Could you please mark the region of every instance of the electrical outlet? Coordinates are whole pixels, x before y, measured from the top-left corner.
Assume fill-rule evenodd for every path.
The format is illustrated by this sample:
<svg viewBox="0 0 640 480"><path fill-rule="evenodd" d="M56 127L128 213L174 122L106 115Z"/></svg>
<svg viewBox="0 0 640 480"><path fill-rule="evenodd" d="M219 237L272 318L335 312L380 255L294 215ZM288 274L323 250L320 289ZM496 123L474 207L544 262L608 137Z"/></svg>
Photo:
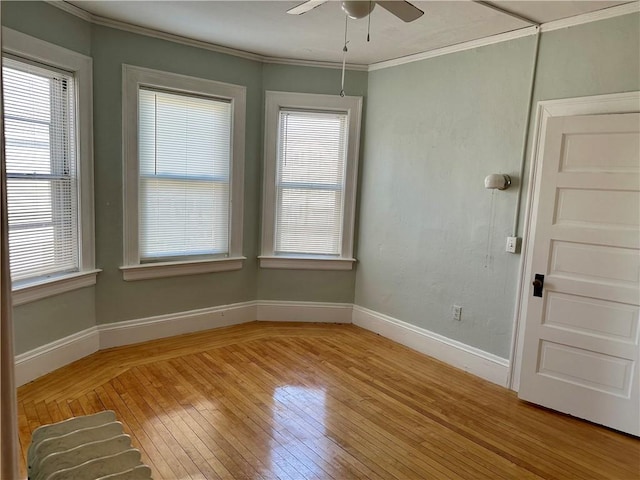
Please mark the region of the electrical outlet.
<svg viewBox="0 0 640 480"><path fill-rule="evenodd" d="M519 244L519 238L517 237L507 237L506 246L506 252L511 253L517 253Z"/></svg>
<svg viewBox="0 0 640 480"><path fill-rule="evenodd" d="M457 321L461 321L462 310L462 306L454 305L453 304L452 312L453 316L453 320Z"/></svg>

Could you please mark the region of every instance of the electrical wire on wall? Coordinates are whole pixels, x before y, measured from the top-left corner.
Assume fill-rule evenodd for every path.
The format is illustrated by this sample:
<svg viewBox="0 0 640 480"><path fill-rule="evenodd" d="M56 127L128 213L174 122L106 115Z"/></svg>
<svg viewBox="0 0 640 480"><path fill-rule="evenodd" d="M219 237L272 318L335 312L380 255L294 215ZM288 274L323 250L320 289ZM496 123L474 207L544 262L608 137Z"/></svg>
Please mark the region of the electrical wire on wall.
<svg viewBox="0 0 640 480"><path fill-rule="evenodd" d="M518 232L520 224L520 213L523 195L523 180L525 172L526 158L530 127L533 108L533 103L535 80L537 71L539 51L540 41L540 26L536 25L536 34L533 60L527 110L522 145L520 169L518 179L518 188L513 225L513 236L518 236Z"/></svg>
<svg viewBox="0 0 640 480"><path fill-rule="evenodd" d="M348 20L349 19L348 15L345 15L345 31L343 51L342 74L341 83L341 87L340 96L343 97L345 96L344 85L345 78L346 62L346 58L348 50Z"/></svg>
<svg viewBox="0 0 640 480"><path fill-rule="evenodd" d="M525 172L527 147L529 138L529 132L531 121L531 116L533 109L533 103L535 80L537 71L540 40L540 23L532 19L517 13L508 10L489 2L478 0L474 0L475 3L493 11L528 24L535 29L535 43L532 62L531 78L530 82L528 100L525 123L525 127L523 131L522 146L520 161L520 165L517 188L518 188L514 215L512 236L517 237L520 224L520 212L522 204L523 190L523 179Z"/></svg>

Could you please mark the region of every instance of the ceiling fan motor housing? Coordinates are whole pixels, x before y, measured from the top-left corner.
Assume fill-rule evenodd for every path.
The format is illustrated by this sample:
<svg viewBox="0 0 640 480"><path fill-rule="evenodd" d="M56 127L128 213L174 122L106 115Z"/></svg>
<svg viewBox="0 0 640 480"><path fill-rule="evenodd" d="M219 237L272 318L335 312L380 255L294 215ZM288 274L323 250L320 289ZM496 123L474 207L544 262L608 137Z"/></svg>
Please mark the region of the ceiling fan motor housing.
<svg viewBox="0 0 640 480"><path fill-rule="evenodd" d="M373 10L375 6L375 1L351 0L341 1L341 7L350 18L355 19L360 19L365 17L370 14Z"/></svg>

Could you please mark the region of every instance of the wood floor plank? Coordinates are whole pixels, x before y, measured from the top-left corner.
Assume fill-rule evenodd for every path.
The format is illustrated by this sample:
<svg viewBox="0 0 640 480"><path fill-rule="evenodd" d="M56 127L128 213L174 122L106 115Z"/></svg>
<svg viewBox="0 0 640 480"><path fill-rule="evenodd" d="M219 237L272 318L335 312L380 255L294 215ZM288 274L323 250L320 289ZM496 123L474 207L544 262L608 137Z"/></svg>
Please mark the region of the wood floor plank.
<svg viewBox="0 0 640 480"><path fill-rule="evenodd" d="M157 479L325 480L520 479L567 479L636 480L640 477L640 440L520 401L514 393L425 356L353 325L256 322L97 352L18 389L18 424L21 454L25 457L32 431L40 425L112 408ZM27 472L24 463L19 471L24 479Z"/></svg>
<svg viewBox="0 0 640 480"><path fill-rule="evenodd" d="M463 436L467 436L468 432L463 428L456 427L459 425L466 425L474 422L478 423L477 432L483 432L485 426L479 423L478 418L474 415L463 414L458 416L456 422L451 422L450 417L458 414L455 406L459 401L450 400L442 404L447 410L443 412L442 407L432 408L428 411L422 406L427 403L418 397L414 389L409 390L404 384L397 385L392 389L388 388L388 383L383 374L375 377L357 366L352 365L348 366L351 376L351 382L358 382L361 388L369 392L374 398L379 397L392 398L400 405L404 405L443 425L447 428ZM538 467L535 463L525 463L523 459L527 457L527 451L526 447L517 451L522 466L536 474ZM515 448L514 443L518 441L513 431L504 431L508 438L503 438L503 443L510 445L510 449ZM486 443L486 438L482 439L477 436L471 439L477 443L482 442L494 452L504 456L512 454L505 451L490 448L491 443ZM549 461L545 456L540 461Z"/></svg>
<svg viewBox="0 0 640 480"><path fill-rule="evenodd" d="M563 476L578 475L582 478L605 478L611 473L611 469L602 477L595 475L592 466L574 463L567 469L561 455L556 449L548 448L545 437L537 438L525 433L526 430L505 428L506 435L501 435L496 441L519 449L517 453L519 458L528 457L528 450L532 443L536 443L544 454L541 460L537 458L529 463L527 468L533 471L539 467L536 463L547 462L549 467L558 475ZM483 409L474 408L473 404L464 401L464 412L454 406L460 404L460 400L440 398L438 404L447 406L447 411L442 413L450 420L457 424L474 424L476 431L483 431L489 427L496 427L495 423L500 421L499 418L489 416ZM386 373L377 372L375 379L363 369L352 365L348 367L365 383L371 383L384 386ZM399 387L394 388L394 395L404 395L404 400L410 404L416 401L423 403L417 388L406 388L407 382L401 382ZM511 451L502 450L503 454L511 456ZM379 368L385 368L381 364Z"/></svg>
<svg viewBox="0 0 640 480"><path fill-rule="evenodd" d="M391 458L405 459L406 455L413 455L410 463L415 464L431 475L444 476L451 478L460 478L461 470L458 464L457 473L446 467L447 460L443 458L433 461L423 462L417 452L413 451L412 444L402 442L398 436L388 435L389 427L379 428L353 409L349 407L351 391L345 390L347 396L342 396L341 399L333 398L334 402L338 402L341 407L335 409L335 415L338 419L339 424L343 424L351 428L355 425L360 425L367 435L367 428L374 431L367 436L375 438L386 438L385 446L390 449ZM348 377L345 372L340 372L340 385L348 385L353 388L353 379ZM395 476L401 478L413 477L417 473L403 472L396 472ZM295 345L287 344L280 347L291 355L295 349ZM321 373L320 367L314 367L316 373L308 379L312 384L316 381L318 373ZM340 394L338 385L336 386L330 399ZM360 398L356 398L355 408L362 409ZM293 382L305 383L301 378L289 380ZM381 417L376 421L384 423L387 418ZM294 409L298 408L295 402L288 407ZM281 370L286 368L286 363L280 365ZM475 478L478 476L474 473L468 478ZM391 405L395 410L398 406ZM374 453L376 448L370 448ZM263 368L269 368L266 364ZM321 368L327 368L326 364ZM299 402L304 404L309 402Z"/></svg>
<svg viewBox="0 0 640 480"><path fill-rule="evenodd" d="M65 417L60 410L59 406L57 402L46 402L46 405L50 415L53 424L64 420L66 418Z"/></svg>
<svg viewBox="0 0 640 480"><path fill-rule="evenodd" d="M226 415L220 417L222 421L212 423L208 421L207 416L203 416L204 422L215 438L219 453L231 459L237 477L242 479L263 478L263 473L271 477L270 473L264 470L264 466L252 455L244 454L246 449L237 439L234 434L226 435L226 430L234 432L236 429L236 418L231 414L227 413ZM182 378L181 372L170 362L164 362L162 370L155 372L162 380L168 393L177 401L183 397L176 385ZM213 413L220 412L218 408L210 410ZM184 405L183 408L191 408L191 405Z"/></svg>
<svg viewBox="0 0 640 480"><path fill-rule="evenodd" d="M228 358L221 363L223 370L224 374L230 377L237 378L242 378L242 373L234 369L229 362ZM247 382L240 382L236 384L235 391L236 391L235 395L237 398L241 398L250 395L250 390L247 389L245 383ZM286 421L283 417L278 420L281 422ZM291 410L288 411L291 412Z"/></svg>
<svg viewBox="0 0 640 480"><path fill-rule="evenodd" d="M32 430L28 420L28 415L25 411L24 403L18 400L17 405L17 418L19 441L21 458L26 458L27 452L31 439ZM27 477L27 471L26 465L24 462L20 462L19 467L19 473L23 479Z"/></svg>
<svg viewBox="0 0 640 480"><path fill-rule="evenodd" d="M137 417L128 407L124 401L117 395L111 385L107 383L96 388L96 393L106 408L115 411L119 420L127 427L126 432L135 437L134 446L140 445L146 453L152 452L156 450L160 453L160 457L166 466L163 470L159 470L165 472L163 478L189 478L186 472L178 460L174 457L172 449L166 445L161 435L158 435L153 426L146 423L146 419ZM143 457L143 462L154 465L158 468L158 459L150 455Z"/></svg>
<svg viewBox="0 0 640 480"><path fill-rule="evenodd" d="M279 420L280 427L285 427L283 434L297 438L300 445L317 452L327 452L326 462L335 463L341 470L341 474L335 478L370 478L376 480L381 477L340 448L334 441L320 431L315 431L314 427L291 415ZM215 359L210 353L203 355L200 371L206 373L210 378L210 384L222 384L218 375L220 361ZM259 390L252 395L260 400L260 405L266 407L267 415L273 417L274 409L273 387L264 393ZM231 388L229 390L230 396L233 401L228 407L233 410L235 404L241 405L245 401L246 397L243 393ZM318 449L315 440L323 441L322 448ZM220 398L224 399L226 395L222 394ZM312 439L307 437L310 432ZM257 404L253 409L255 413ZM253 407L248 405L249 410ZM200 359L193 360L200 361Z"/></svg>
<svg viewBox="0 0 640 480"><path fill-rule="evenodd" d="M272 450L275 442L275 451L280 455L285 455L307 466L307 469L313 472L311 478L316 474L320 478L340 478L339 474L335 477L335 466L331 463L324 461L305 445L304 440L296 438L288 431L287 426L280 422L276 422L273 418L271 406L265 404L264 399L268 402L271 398L265 399L253 398L249 400L243 397L238 397L236 401L224 403L224 408L227 408L245 422L253 426L253 431L261 430L272 437L272 441L268 442ZM206 383L207 379L200 376L200 381ZM219 392L211 391L212 395L219 395ZM193 381L198 381L198 377L194 377ZM246 412L253 412L249 417Z"/></svg>
<svg viewBox="0 0 640 480"><path fill-rule="evenodd" d="M133 392L129 392L122 384L119 376L108 383L116 394L125 403L127 407L136 418L142 420L145 430L151 429L154 433L154 443L157 445L161 441L171 452L174 460L171 468L182 478L192 479L198 477L201 473L188 454L189 445L182 445L176 440L171 431L164 424L161 418L156 416L145 404L138 405L133 398Z"/></svg>
<svg viewBox="0 0 640 480"><path fill-rule="evenodd" d="M243 421L252 432L260 437L271 436L276 441L275 449L271 446L272 454L276 453L283 468L292 472L285 475L294 478L333 478L333 475L327 472L327 465L322 462L315 462L293 444L274 434L277 429L283 427L282 423L274 420L271 406L267 410L267 416L259 415L248 416L247 413L256 412L255 391L273 391L274 387L260 384L246 374L247 365L243 365L240 370L235 370L230 373L242 384L249 386L249 390L239 391L238 399L249 399L249 403L241 402L236 402L229 404L225 404L225 407L231 408ZM260 398L260 403L264 407L264 400L269 402L270 398ZM232 357L237 357L234 351Z"/></svg>
<svg viewBox="0 0 640 480"><path fill-rule="evenodd" d="M256 387L258 391L270 392L283 391L280 387L280 381L273 376L269 376L267 372L256 364L257 363L248 351L236 350L233 352L233 357L240 359L243 363L238 365L234 362L237 366L232 370L232 374L237 378L241 379L244 384L251 384ZM305 452L296 449L295 453L291 452L295 457L305 461L305 464L315 473L319 469L323 471L323 478L341 478L340 471L332 472L332 465L317 459ZM272 407L271 406L267 419L267 424L271 426L272 431L276 431L284 426L288 421L281 418L275 418L273 412L279 410ZM267 400L277 400L280 404L284 405L282 401L282 395L276 394ZM294 447L290 442L284 441L285 448L289 453ZM249 392L241 392L242 397L248 396ZM299 421L305 421L301 418L298 418ZM240 349L244 348L240 345Z"/></svg>
<svg viewBox="0 0 640 480"><path fill-rule="evenodd" d="M372 384L379 388L378 393L398 397L400 402L409 405L416 403L420 409L426 402L427 398L421 398L416 388L406 389L406 383L402 382L391 391L386 388L387 375L376 370L375 378L367 372L365 368L359 366L349 365L350 372L364 385ZM480 432L486 428L485 421L486 414L482 411L473 411L472 405L461 403L465 406L464 411L457 409L456 405L460 404L460 399L440 398L438 404L446 406L446 410L439 409L442 415L437 417L437 421L448 422L450 429L452 423L461 424L476 424L474 430ZM552 451L546 451L545 444L539 444L540 448L545 454L540 461L547 462L550 468L557 473L566 475L577 474L584 478L591 478L591 472L587 470L583 471L563 471L564 465L562 461L557 458ZM501 443L509 445L513 448L521 448L518 452L520 457L526 457L532 438L523 439L521 434L516 430L506 430L507 437L502 437ZM532 462L527 465L533 472L539 467ZM501 455L510 455L510 452L500 451ZM500 420L496 418L489 420L493 423ZM488 447L497 453L495 448ZM474 440L479 443L479 438ZM385 366L379 366L382 370Z"/></svg>
<svg viewBox="0 0 640 480"><path fill-rule="evenodd" d="M267 458L261 458L252 448L248 448L247 445L252 443L253 437L246 425L241 419L242 417L236 415L231 411L227 411L223 417L221 417L217 423L230 422L230 427L226 429L227 433L220 432L240 456L260 474L263 478L268 479L275 478L275 474L271 472L268 466L271 459ZM174 376L178 379L184 379L191 369L190 365L182 359L174 359L169 362L174 369ZM287 472L283 471L279 476L287 480L289 476Z"/></svg>
<svg viewBox="0 0 640 480"><path fill-rule="evenodd" d="M185 415L176 413L170 406L171 402L167 402L166 391L162 392L156 389L150 389L145 386L146 379L138 374L139 368L132 369L121 377L124 387L130 392L134 392L134 399L139 403L146 403L153 412L172 433L177 442L182 446L203 475L207 478L228 478L229 472L211 453L210 449L204 444L191 425L185 423Z"/></svg>
<svg viewBox="0 0 640 480"><path fill-rule="evenodd" d="M204 448L201 452L203 456L213 467L218 477L224 479L230 479L235 477L230 471L230 467L234 472L237 468L227 456L221 453L220 449L215 440L203 426L205 422L200 418L194 419L190 408L187 408L186 415L183 412L177 413L172 408L173 404L172 399L166 391L162 392L154 387L154 382L149 381L152 375L145 367L137 367L133 372L150 395L154 398L167 414L181 417L180 419L195 435Z"/></svg>
<svg viewBox="0 0 640 480"><path fill-rule="evenodd" d="M589 452L584 451L583 446L592 444L594 440L592 436L593 430L588 422L576 422L568 416L560 415L554 415L554 426L549 425L548 418L544 409L531 406L523 402L514 401L516 395L510 391L511 397L499 389L494 388L495 392L487 391L481 391L471 388L473 383L479 383L477 378L469 376L469 381L462 384L462 388L457 388L455 383L447 382L447 390L455 392L457 398L462 398L462 404L466 405L467 399L474 399L469 406L478 405L489 415L499 413L507 417L516 430L525 431L530 434L534 432L546 439L560 428L571 428L572 436L556 436L555 441L562 444L557 451L565 453L569 450L575 452L577 458L595 456L600 458L605 465L609 463L607 470L603 475L611 475L611 469L616 469L617 464L609 464L612 456L618 462L624 463L625 459L634 458L637 454L637 449L630 444L620 444L615 441L609 444L610 440L619 440L619 434L605 429L598 431L598 442L612 448L595 449ZM395 346L394 349L400 349L388 361L405 362L413 367L412 363L412 352L401 346ZM412 374L419 375L423 374L425 369L411 369ZM444 406L456 398L439 398ZM426 385L439 383L428 378L421 383ZM372 342L376 342L377 338L371 338ZM441 362L434 361L435 366Z"/></svg>

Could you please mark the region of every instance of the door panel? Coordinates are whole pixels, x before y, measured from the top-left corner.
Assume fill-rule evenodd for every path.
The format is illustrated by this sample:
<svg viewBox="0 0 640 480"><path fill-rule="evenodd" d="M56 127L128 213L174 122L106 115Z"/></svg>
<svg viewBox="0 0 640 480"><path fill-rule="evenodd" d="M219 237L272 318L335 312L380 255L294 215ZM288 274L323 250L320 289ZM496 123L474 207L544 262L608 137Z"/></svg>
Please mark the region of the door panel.
<svg viewBox="0 0 640 480"><path fill-rule="evenodd" d="M548 119L543 149L541 181L536 189L534 207L532 272L545 274L543 298L530 298L527 306L519 398L640 436L640 379L638 333L640 294L640 114L630 114L557 117Z"/></svg>
<svg viewBox="0 0 640 480"><path fill-rule="evenodd" d="M573 332L601 336L613 340L621 340L627 342L634 343L637 336L639 310L636 306L555 292L549 292L547 296L546 309L543 319L543 324L567 330ZM602 322L601 318L607 318L607 322Z"/></svg>
<svg viewBox="0 0 640 480"><path fill-rule="evenodd" d="M612 172L637 173L639 169L637 160L640 156L640 145L634 132L614 133L602 133L598 135L585 135L580 133L566 134L563 139L563 152L559 172Z"/></svg>
<svg viewBox="0 0 640 480"><path fill-rule="evenodd" d="M558 241L552 240L550 274L563 275L578 280L588 280L599 282L615 283L638 288L639 284L638 274L640 263L636 250L608 246L583 244L571 242Z"/></svg>
<svg viewBox="0 0 640 480"><path fill-rule="evenodd" d="M617 187L614 182L610 190L598 190L592 189L558 188L558 198L555 224L581 224L585 226L609 228L637 229L640 210L640 192L618 191L612 189Z"/></svg>
<svg viewBox="0 0 640 480"><path fill-rule="evenodd" d="M539 374L555 379L571 383L597 391L614 394L624 398L629 395L633 362L627 359L602 354L580 348L576 348L544 340L541 345Z"/></svg>

